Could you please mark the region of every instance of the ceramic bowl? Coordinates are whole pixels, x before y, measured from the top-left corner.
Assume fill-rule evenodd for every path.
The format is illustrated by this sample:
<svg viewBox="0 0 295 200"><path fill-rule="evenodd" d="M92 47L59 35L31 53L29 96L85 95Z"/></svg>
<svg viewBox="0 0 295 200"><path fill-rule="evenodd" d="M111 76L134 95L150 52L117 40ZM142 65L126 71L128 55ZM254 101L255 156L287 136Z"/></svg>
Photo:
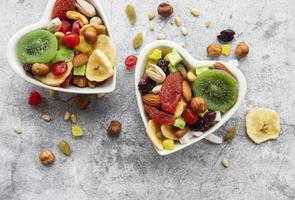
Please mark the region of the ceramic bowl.
<svg viewBox="0 0 295 200"><path fill-rule="evenodd" d="M138 58L135 74L135 89L137 100L137 102L142 119L144 123L145 127L147 127L148 121L149 119L147 115L144 110L143 104L140 92L137 86L143 74L146 63L148 59L148 55L156 48L161 49L164 53L164 54L169 52L174 49L183 57L183 61L186 66L196 67L204 65L212 65L217 61L199 61L192 57L185 49L173 42L165 40L159 40L161 41L156 41L146 46L141 52ZM239 88L239 94L238 99L234 106L222 116L222 120L198 137L192 137L189 143L185 144L176 144L175 149L171 151L163 150L159 150L155 148L159 155L166 155L174 153L191 145L204 139L209 139L215 138L214 132L218 129L232 117L238 109L242 102L245 96L246 92L246 87L247 87L245 78L242 72L236 67L238 62L234 61L235 62L223 62L235 76L238 82Z"/></svg>
<svg viewBox="0 0 295 200"><path fill-rule="evenodd" d="M109 93L115 90L116 83L116 66L114 69L114 75L102 84L94 88L79 88L74 86L70 86L69 88L54 87L46 85L35 79L24 71L23 67L17 57L17 44L21 37L25 34L31 31L46 27L51 20L51 15L55 0L49 0L43 15L40 21L34 24L27 26L16 33L14 35L10 40L8 44L7 53L8 61L11 67L15 73L25 80L40 87L48 89L52 89L58 91L71 93L84 94L88 94ZM95 7L99 16L102 18L103 22L106 27L108 31L108 36L113 40L109 24L107 20L103 10L98 0L89 0Z"/></svg>

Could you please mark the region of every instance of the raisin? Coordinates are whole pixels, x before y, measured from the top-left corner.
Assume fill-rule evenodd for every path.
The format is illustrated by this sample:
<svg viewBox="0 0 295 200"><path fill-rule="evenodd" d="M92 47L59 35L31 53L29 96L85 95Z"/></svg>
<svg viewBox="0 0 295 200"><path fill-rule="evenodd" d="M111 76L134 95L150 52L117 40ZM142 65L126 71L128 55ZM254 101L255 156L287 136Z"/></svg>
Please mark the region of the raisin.
<svg viewBox="0 0 295 200"><path fill-rule="evenodd" d="M214 121L216 117L216 112L211 112L207 113L204 117L205 118L199 118L199 119L196 124L191 125L189 126L192 130L197 131L202 131L202 132L206 131L210 128Z"/></svg>
<svg viewBox="0 0 295 200"><path fill-rule="evenodd" d="M219 33L221 34L216 37L223 42L230 42L234 39L235 35L235 32L234 31L230 29L227 29L222 31Z"/></svg>
<svg viewBox="0 0 295 200"><path fill-rule="evenodd" d="M156 82L151 79L145 74L144 74L141 79L138 85L138 87L142 95L148 94L156 85Z"/></svg>
<svg viewBox="0 0 295 200"><path fill-rule="evenodd" d="M178 103L182 95L182 85L183 79L181 73L177 72L173 73L172 73L167 76L162 85L162 87L160 93L161 106L163 110L167 112L174 113L176 109Z"/></svg>
<svg viewBox="0 0 295 200"><path fill-rule="evenodd" d="M169 63L163 59L159 59L161 60L158 60L157 65L159 67L163 70L166 75L169 73L168 69L168 65Z"/></svg>
<svg viewBox="0 0 295 200"><path fill-rule="evenodd" d="M145 111L147 112L150 117L151 118L155 120L158 124L163 124L168 126L173 125L175 120L174 116L168 113L161 111L156 108L152 106L148 105L145 104L144 107Z"/></svg>
<svg viewBox="0 0 295 200"><path fill-rule="evenodd" d="M30 74L32 74L32 64L24 64L23 67L24 71Z"/></svg>

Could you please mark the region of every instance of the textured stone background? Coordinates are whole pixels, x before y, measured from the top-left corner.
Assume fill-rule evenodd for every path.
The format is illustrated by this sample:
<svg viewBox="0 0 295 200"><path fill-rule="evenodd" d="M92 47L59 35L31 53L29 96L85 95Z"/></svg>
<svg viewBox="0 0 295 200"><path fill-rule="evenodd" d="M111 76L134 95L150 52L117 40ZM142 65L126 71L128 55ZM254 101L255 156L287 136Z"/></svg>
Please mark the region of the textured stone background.
<svg viewBox="0 0 295 200"><path fill-rule="evenodd" d="M175 8L175 15L180 16L184 24L189 30L189 34L185 39L176 27L169 23L174 20L161 21L158 17L154 21L156 28L155 32L148 31L146 13L155 8L159 1L125 0L112 0L100 1L111 24L119 54L117 90L98 101L93 95L90 109L82 113L73 107L72 95L59 94L56 99L48 96L47 91L27 83L16 75L8 66L5 49L9 39L19 29L38 20L41 16L47 0L1 0L0 7L1 28L0 33L0 86L1 90L0 105L0 200L13 200L116 199L259 199L295 199L295 139L294 130L295 66L293 61L295 54L295 22L294 17L295 3L289 0L246 0L242 1L226 0L174 0ZM136 104L134 92L134 71L126 71L122 63L127 55L137 53L132 49L131 37L139 31L144 31L145 45L154 40L157 32L165 33L169 39L184 43L186 48L198 59L206 59L206 48L208 44L215 41L216 34L221 30L230 27L238 32L235 44L241 40L247 41L251 48L251 53L247 59L242 61L240 68L245 74L248 82L248 91L246 99L237 114L216 133L222 136L228 127L238 127L238 136L231 143L219 145L201 142L170 156L162 157L157 155L147 137ZM265 106L275 109L281 114L282 128L281 136L278 140L265 143L258 146L251 142L245 134L245 111L254 106ZM79 117L79 124L85 128L86 135L83 139L75 140L70 136L70 124L62 121L65 111L75 112ZM117 140L107 137L105 128L112 119L119 119L123 124L123 134ZM50 167L43 167L38 160L38 152L44 148L51 148L57 156L55 164ZM135 27L130 26L122 8L128 2L133 2L137 7L139 21ZM46 99L41 107L34 109L27 105L27 96L32 89L38 89ZM74 152L71 157L65 157L58 151L57 144L61 138L66 138L72 146ZM201 9L201 16L197 18L191 17L190 10L193 6ZM42 122L39 117L44 113L50 114L54 119L51 123ZM225 170L219 162L224 158L228 158L231 166ZM22 127L24 134L18 135L13 132L13 127ZM212 28L206 29L204 25L207 20L212 20Z"/></svg>

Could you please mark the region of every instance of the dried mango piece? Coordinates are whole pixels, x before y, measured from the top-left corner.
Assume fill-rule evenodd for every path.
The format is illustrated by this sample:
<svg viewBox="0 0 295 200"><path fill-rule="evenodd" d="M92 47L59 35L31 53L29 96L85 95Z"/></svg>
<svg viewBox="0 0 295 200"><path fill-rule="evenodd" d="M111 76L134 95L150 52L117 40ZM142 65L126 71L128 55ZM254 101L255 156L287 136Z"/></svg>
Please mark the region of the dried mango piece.
<svg viewBox="0 0 295 200"><path fill-rule="evenodd" d="M82 137L84 134L83 129L78 126L74 124L72 126L72 135L75 137Z"/></svg>
<svg viewBox="0 0 295 200"><path fill-rule="evenodd" d="M223 45L221 45L222 50L221 54L222 52L222 55L229 56L231 52L231 46L227 44Z"/></svg>

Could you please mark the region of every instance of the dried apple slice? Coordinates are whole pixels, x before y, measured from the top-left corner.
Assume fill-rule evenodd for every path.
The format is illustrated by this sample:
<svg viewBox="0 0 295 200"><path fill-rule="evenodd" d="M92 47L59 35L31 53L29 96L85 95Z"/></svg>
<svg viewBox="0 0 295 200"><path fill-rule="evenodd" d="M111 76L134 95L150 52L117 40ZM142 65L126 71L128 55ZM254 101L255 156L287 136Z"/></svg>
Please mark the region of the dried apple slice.
<svg viewBox="0 0 295 200"><path fill-rule="evenodd" d="M160 125L159 125L153 120L149 120L148 125L146 130L149 137L152 142L157 149L162 150L164 149L162 142L162 140L158 138L156 133L160 130Z"/></svg>
<svg viewBox="0 0 295 200"><path fill-rule="evenodd" d="M161 130L164 136L169 139L175 140L179 140L180 139L175 136L176 128L175 128L172 126L162 125L161 128Z"/></svg>

